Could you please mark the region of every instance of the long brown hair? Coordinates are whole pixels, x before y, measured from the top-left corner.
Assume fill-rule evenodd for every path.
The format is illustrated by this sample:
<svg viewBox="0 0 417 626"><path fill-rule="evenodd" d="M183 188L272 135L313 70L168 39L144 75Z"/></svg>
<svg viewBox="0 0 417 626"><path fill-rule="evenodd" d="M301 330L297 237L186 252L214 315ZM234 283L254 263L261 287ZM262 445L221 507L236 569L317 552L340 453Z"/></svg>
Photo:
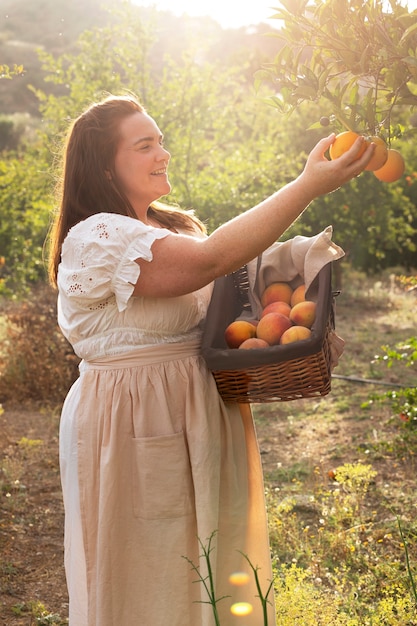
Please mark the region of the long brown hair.
<svg viewBox="0 0 417 626"><path fill-rule="evenodd" d="M57 189L60 198L58 210L49 236L49 276L51 284L56 286L58 266L61 258L62 244L71 227L94 214L104 212L121 214L136 218L133 208L115 179L109 180L105 172L112 171L119 140L119 130L121 122L127 117L138 112L145 112L144 108L134 96L127 96L109 96L100 102L93 104L71 124L68 134L63 155L62 179ZM192 231L198 230L205 232L205 227L191 212L155 201L150 207L149 214L163 226L169 228L181 228Z"/></svg>

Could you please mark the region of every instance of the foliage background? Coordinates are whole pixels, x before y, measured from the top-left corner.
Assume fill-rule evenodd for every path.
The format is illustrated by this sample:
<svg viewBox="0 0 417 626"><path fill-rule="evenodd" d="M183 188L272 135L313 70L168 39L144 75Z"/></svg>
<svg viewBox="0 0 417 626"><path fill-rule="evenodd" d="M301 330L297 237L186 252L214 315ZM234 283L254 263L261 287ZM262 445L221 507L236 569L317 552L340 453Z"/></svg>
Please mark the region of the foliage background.
<svg viewBox="0 0 417 626"><path fill-rule="evenodd" d="M123 0L114 11L114 3L91 0L0 0L3 17L0 28L0 60L4 77L0 82L0 403L1 444L0 491L0 576L2 603L7 602L7 623L65 624L66 618L50 612L39 597L63 611L67 610L62 562L62 509L57 458L58 408L77 373L78 361L56 325L55 295L45 282L44 245L55 204L54 189L58 180L62 140L70 120L92 101L108 92L136 92L163 129L172 158L170 177L174 187L170 200L197 211L210 228L250 207L298 175L315 140L339 126L334 99L312 90L315 74L307 72L314 57L304 54L305 71L293 76L284 47L297 32L274 32L266 26L227 32L209 19L178 19L167 13L143 10ZM406 175L395 184L384 185L367 172L339 191L316 200L284 237L314 234L333 223L336 241L347 251L337 273L345 276L337 320L348 343L331 395L316 402L258 406L255 411L267 487L272 549L276 558L279 626L299 624L391 625L417 624L411 574L416 576L415 467L416 449L415 336L415 323L417 160L415 138L416 113L412 103L395 113L392 140L406 158ZM369 11L379 1L317 0L322 16L339 15L340 43L346 56L354 60L360 48L354 31L361 11L349 13L349 29L343 32L343 11L347 5ZM361 111L356 89L345 88L350 123L359 124ZM284 17L301 19L307 0L283 0ZM388 342L389 374L377 370L386 357L374 358L382 340ZM363 385L355 388L348 375L374 380L372 399ZM278 84L276 70L284 54L286 62L286 90ZM388 376L394 390L381 395L377 380ZM406 571L404 549L408 544L412 570ZM358 60L364 64L368 53L364 47ZM329 127L320 126L319 119L329 117ZM415 76L407 87L416 92ZM398 533L397 519L401 521L403 536Z"/></svg>
<svg viewBox="0 0 417 626"><path fill-rule="evenodd" d="M276 84L270 75L255 89L255 75L281 52L283 43L273 28L263 25L249 29L225 30L209 19L183 18L122 2L115 10L113 5L92 0L71 2L44 0L36 5L36 17L41 10L46 22L34 18L35 5L27 0L2 0L2 9L11 12L0 33L0 54L4 63L24 65L25 71L11 80L0 81L0 105L3 112L0 124L0 294L17 297L38 282L45 282L44 244L55 205L54 190L59 174L60 148L68 123L87 105L107 92L120 93L131 90L138 95L164 132L172 157L170 174L173 190L169 200L187 208L193 208L211 229L259 201L298 175L314 142L330 130L319 126L318 120L329 112L321 99L302 103L290 114L270 105ZM371 273L396 264L409 270L415 265L416 235L417 158L415 144L411 138L415 117L411 106L401 113L401 136L396 140L407 161L406 177L391 185L380 183L368 172L334 194L318 199L286 234L313 234L333 223L336 240L348 253L344 262Z"/></svg>

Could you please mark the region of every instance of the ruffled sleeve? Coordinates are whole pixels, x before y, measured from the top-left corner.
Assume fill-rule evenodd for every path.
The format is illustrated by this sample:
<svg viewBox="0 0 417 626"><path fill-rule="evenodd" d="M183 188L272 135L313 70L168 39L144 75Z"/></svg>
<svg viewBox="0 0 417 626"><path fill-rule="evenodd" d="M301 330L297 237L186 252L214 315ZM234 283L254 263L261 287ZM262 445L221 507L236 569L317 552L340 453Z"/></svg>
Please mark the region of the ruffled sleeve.
<svg viewBox="0 0 417 626"><path fill-rule="evenodd" d="M62 259L58 272L58 285L61 293L69 298L81 299L90 308L115 298L119 312L125 310L140 274L140 267L134 260L139 258L152 262L152 246L155 240L163 238L170 234L170 230L150 227L138 220L125 216L115 214L99 213L88 218L71 229L64 242L62 250Z"/></svg>

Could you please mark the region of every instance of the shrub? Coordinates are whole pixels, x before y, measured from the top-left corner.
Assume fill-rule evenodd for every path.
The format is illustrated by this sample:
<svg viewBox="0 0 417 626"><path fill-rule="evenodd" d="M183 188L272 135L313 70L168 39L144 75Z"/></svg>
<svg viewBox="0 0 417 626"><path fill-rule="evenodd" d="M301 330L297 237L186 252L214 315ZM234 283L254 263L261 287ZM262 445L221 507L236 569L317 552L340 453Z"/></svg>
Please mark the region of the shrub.
<svg viewBox="0 0 417 626"><path fill-rule="evenodd" d="M3 402L8 401L12 402L37 401L54 404L62 402L70 386L77 376L78 360L68 342L62 335L56 321L56 295L47 285L39 285L23 302L6 304L3 309L2 332L3 336L0 346L0 396Z"/></svg>
<svg viewBox="0 0 417 626"><path fill-rule="evenodd" d="M370 399L366 406L375 401L381 402L390 401L392 411L394 415L398 415L405 424L414 428L417 426L417 386L409 387L404 387L386 392L382 394L378 393L370 394ZM382 351L385 353L382 357L378 355L375 357L375 361L384 362L389 369L402 363L406 367L410 368L414 367L417 362L417 337L413 336L397 344L393 347L387 346L382 346Z"/></svg>

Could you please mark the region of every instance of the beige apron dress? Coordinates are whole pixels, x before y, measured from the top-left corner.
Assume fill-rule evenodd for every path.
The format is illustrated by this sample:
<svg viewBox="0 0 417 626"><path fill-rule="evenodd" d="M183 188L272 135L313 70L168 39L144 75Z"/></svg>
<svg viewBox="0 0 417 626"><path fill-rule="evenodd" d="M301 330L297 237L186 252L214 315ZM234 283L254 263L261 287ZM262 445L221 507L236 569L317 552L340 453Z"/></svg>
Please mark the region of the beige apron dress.
<svg viewBox="0 0 417 626"><path fill-rule="evenodd" d="M257 569L264 592L272 579L261 465L251 411L248 405L224 404L200 353L201 328L212 287L176 299L132 298L132 285L138 279L139 267L133 260L141 256L151 262L152 241L169 234L168 230L151 228L136 220L112 214L98 214L73 227L64 243L59 279L58 320L63 332L81 358L80 375L67 396L62 413L60 432L60 461L65 510L65 563L70 603L69 626L214 626L215 621L203 581L208 584L207 560L201 554L212 538L210 561L221 626L263 626L264 620L254 579L244 553ZM253 611L246 617L233 617L230 606L241 601L252 603ZM231 574L242 571L250 573L250 582L240 587L228 581ZM267 624L275 625L272 593Z"/></svg>

